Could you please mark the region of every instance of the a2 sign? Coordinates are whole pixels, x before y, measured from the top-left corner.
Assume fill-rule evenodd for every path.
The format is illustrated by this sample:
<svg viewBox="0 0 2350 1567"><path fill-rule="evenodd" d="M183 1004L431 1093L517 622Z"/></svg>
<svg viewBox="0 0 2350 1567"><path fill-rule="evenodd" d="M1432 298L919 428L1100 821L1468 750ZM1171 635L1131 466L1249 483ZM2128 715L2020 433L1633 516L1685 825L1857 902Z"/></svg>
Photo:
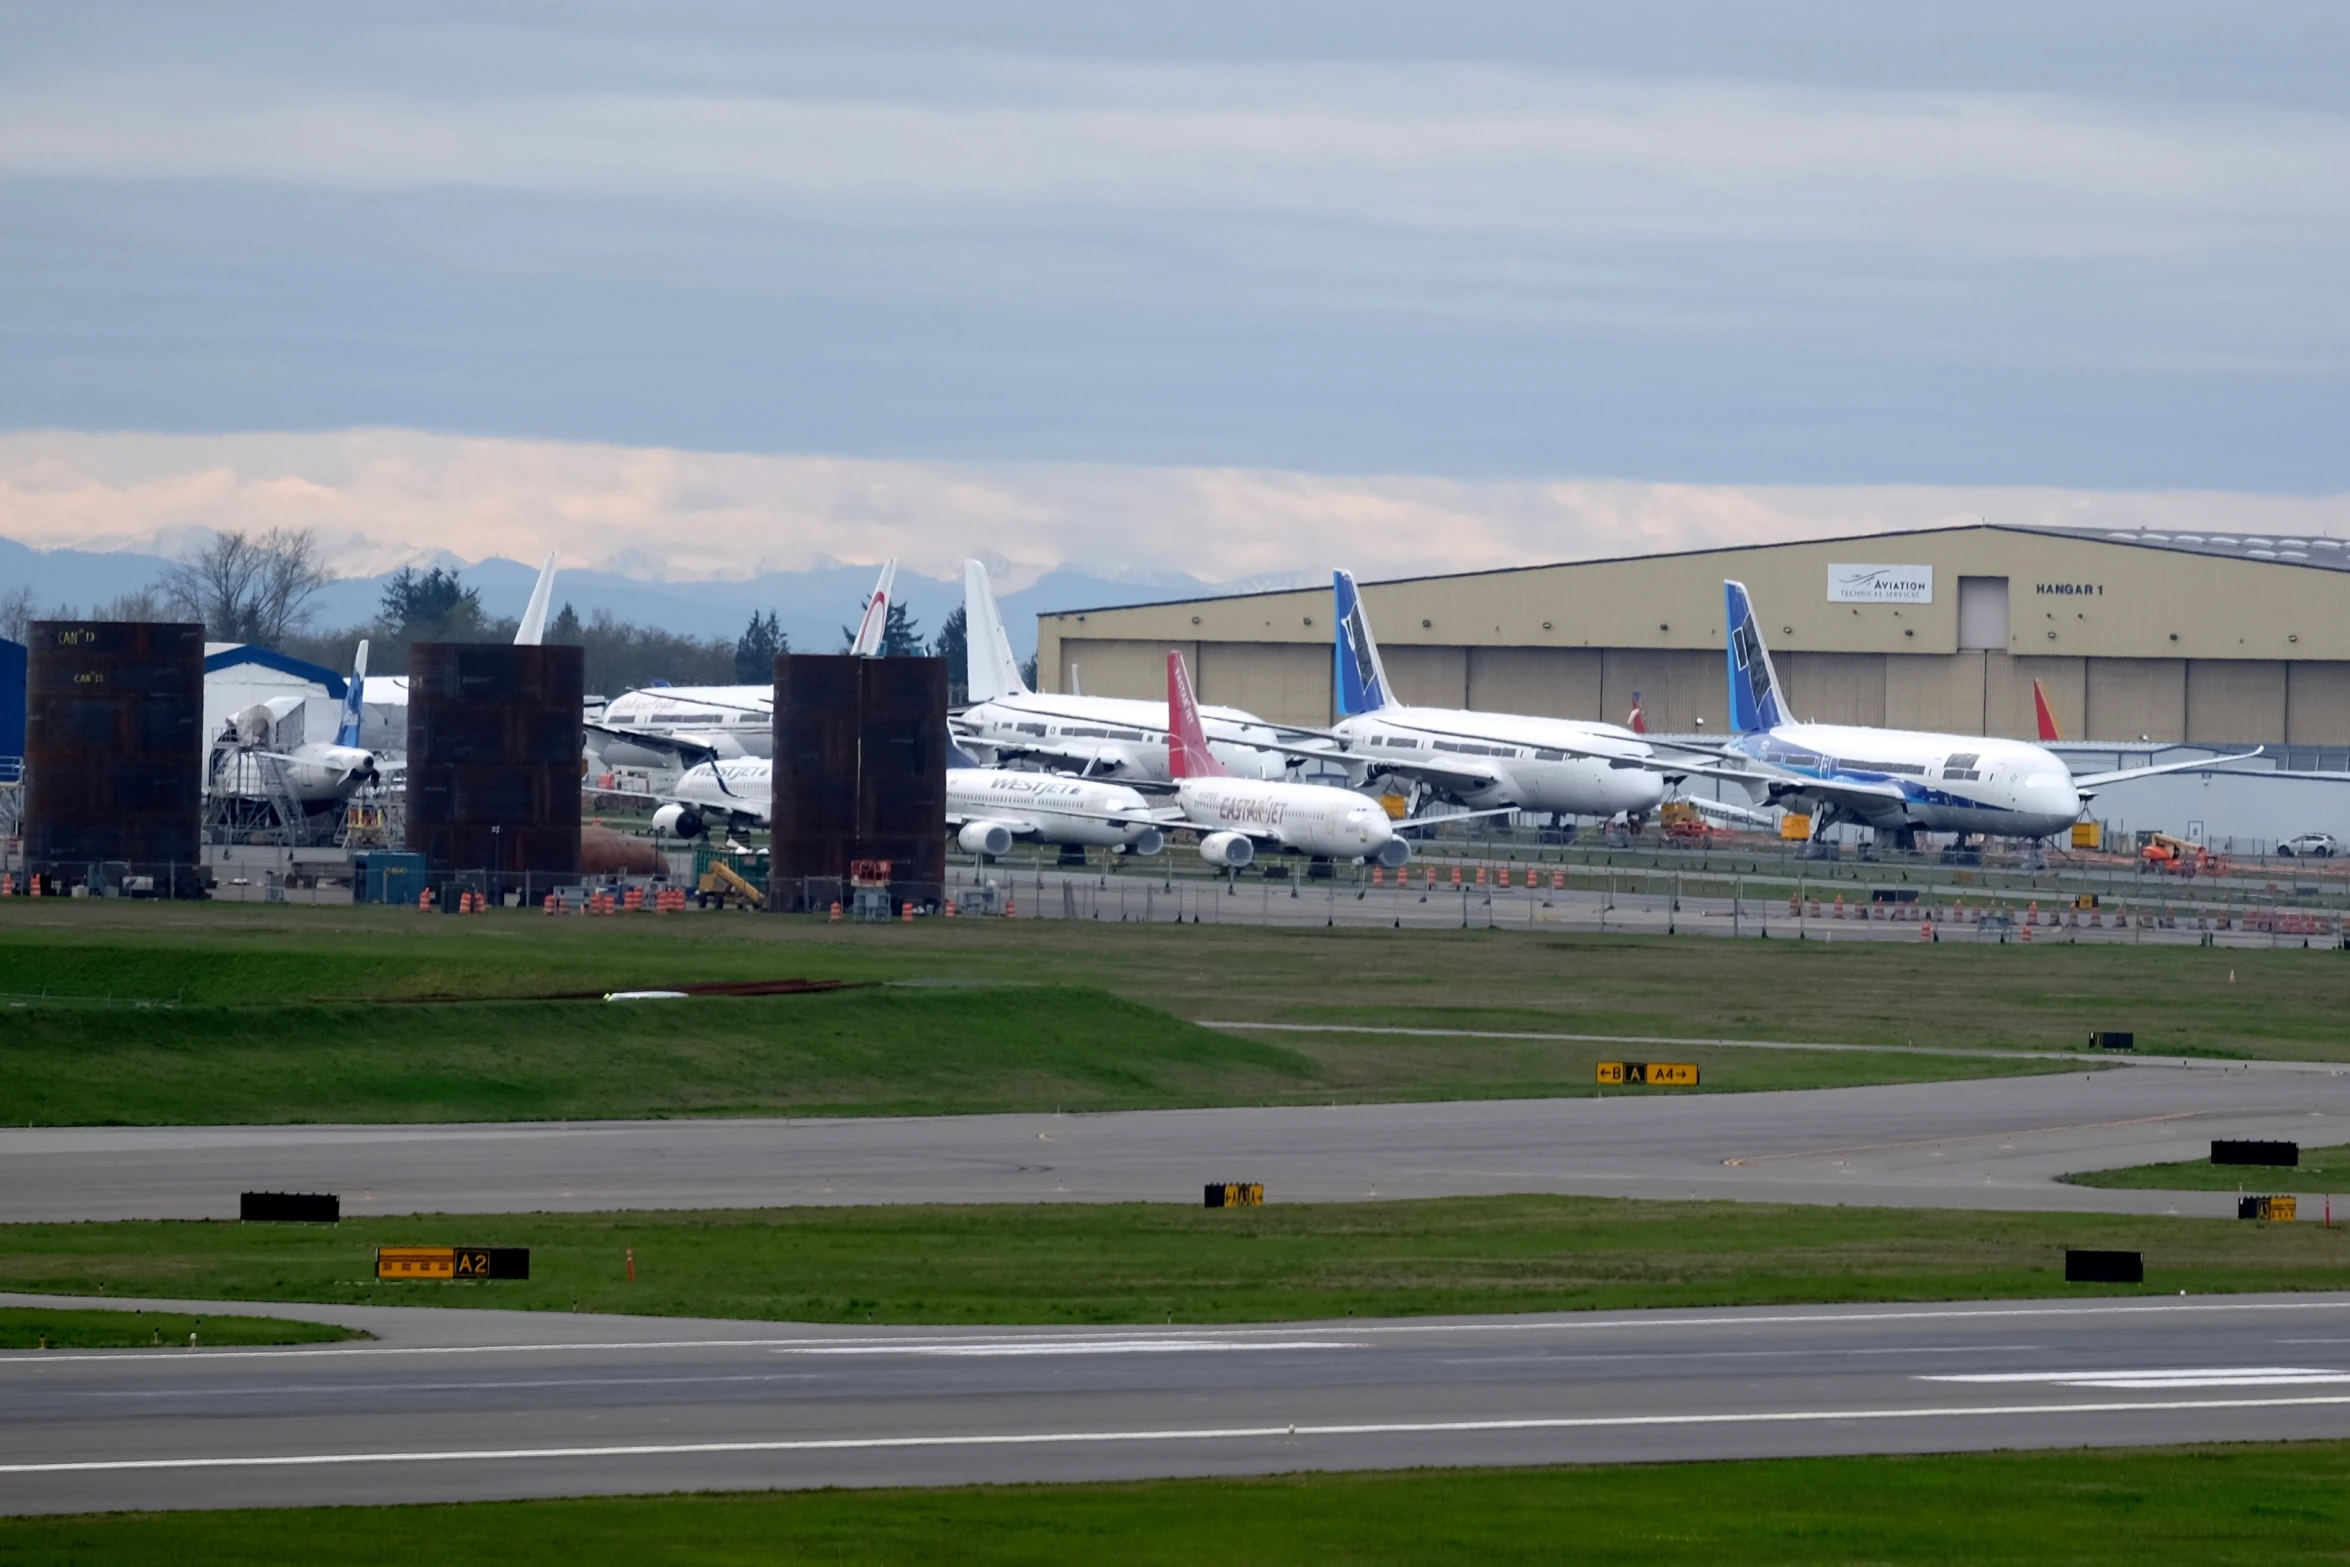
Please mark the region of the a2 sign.
<svg viewBox="0 0 2350 1567"><path fill-rule="evenodd" d="M529 1252L527 1248L481 1247L383 1247L376 1250L376 1278L391 1280L527 1280L529 1276Z"/></svg>

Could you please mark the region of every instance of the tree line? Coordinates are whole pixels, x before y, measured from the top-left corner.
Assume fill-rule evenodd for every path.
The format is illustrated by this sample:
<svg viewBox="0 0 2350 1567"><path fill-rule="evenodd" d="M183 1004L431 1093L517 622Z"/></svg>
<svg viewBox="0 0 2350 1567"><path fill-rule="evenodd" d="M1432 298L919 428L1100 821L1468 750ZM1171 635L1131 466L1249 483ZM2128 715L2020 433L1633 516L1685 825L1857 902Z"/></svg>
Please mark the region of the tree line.
<svg viewBox="0 0 2350 1567"><path fill-rule="evenodd" d="M487 614L475 589L454 569L405 567L388 578L371 621L334 630L315 630L315 597L332 579L312 530L274 529L264 533L221 532L170 566L154 583L93 606L86 616L71 604L41 607L29 587L0 596L0 635L21 642L33 619L188 620L203 622L209 640L260 646L339 671L349 670L361 639L370 642L369 674L406 674L414 643L450 641L509 642L518 631L518 619ZM545 642L583 648L587 691L608 696L663 680L674 685L767 684L775 655L791 650L776 613L753 613L740 635L699 638L627 622L600 608L584 620L567 601L546 627ZM892 603L885 625L882 656L942 656L948 659L951 700L960 704L966 696L966 614L956 606L927 645L906 606ZM842 650L854 640L853 628L842 628Z"/></svg>

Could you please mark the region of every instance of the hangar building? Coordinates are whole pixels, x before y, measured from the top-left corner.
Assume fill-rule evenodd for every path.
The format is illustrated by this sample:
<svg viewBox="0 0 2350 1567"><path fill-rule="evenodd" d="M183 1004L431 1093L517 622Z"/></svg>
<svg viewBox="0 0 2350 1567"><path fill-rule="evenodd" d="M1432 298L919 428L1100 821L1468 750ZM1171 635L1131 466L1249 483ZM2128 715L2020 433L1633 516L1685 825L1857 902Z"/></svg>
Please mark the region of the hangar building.
<svg viewBox="0 0 2350 1567"><path fill-rule="evenodd" d="M1623 721L1638 698L1651 731L1721 733L1726 715L1722 579L1739 578L1751 588L1794 714L1802 719L2032 738L2036 731L2031 682L2041 680L2066 740L2335 748L2298 765L2337 771L2350 759L2350 548L2338 539L1975 525L1409 579L1364 585L1362 591L1393 687L1405 702ZM1048 687L1105 695L1163 697L1165 651L1176 647L1190 660L1203 700L1242 707L1277 721L1322 725L1332 716L1331 591L1318 587L1040 616L1039 666Z"/></svg>

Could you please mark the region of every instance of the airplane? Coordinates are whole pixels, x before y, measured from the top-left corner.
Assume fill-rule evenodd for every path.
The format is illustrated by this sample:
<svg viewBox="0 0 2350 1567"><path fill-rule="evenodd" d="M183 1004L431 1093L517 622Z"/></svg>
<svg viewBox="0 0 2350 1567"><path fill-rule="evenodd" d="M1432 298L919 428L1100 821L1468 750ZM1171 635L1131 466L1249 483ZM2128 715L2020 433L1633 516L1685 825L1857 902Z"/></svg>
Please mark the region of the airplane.
<svg viewBox="0 0 2350 1567"><path fill-rule="evenodd" d="M945 823L966 852L1000 857L1018 842L1110 848L1122 854L1152 856L1164 849L1164 831L1136 790L1106 781L964 765L946 769L947 814ZM672 787L651 798L661 801L651 821L655 833L689 839L701 837L714 827L769 827L772 815L772 760L767 758L707 759L686 770ZM628 793L595 788L597 794Z"/></svg>
<svg viewBox="0 0 2350 1567"><path fill-rule="evenodd" d="M604 766L662 767L675 765L678 741L690 752L721 758L770 757L773 743L773 684L769 683L716 686L654 686L627 691L609 702L598 719L587 726L600 763ZM880 656L898 561L894 557L884 562L874 590L869 596L849 652L856 657Z"/></svg>
<svg viewBox="0 0 2350 1567"><path fill-rule="evenodd" d="M264 758L280 763L286 791L306 813L334 807L360 790L383 781L376 754L360 744L369 642L359 642L333 742L306 742L281 751L270 746L277 725L303 704L299 697L283 697L243 710L216 744L209 762L208 789L215 794L258 799L274 794L261 763Z"/></svg>
<svg viewBox="0 0 2350 1567"><path fill-rule="evenodd" d="M1168 781L1169 710L1156 701L1095 696L1041 694L1030 691L1010 646L984 565L969 559L965 564L968 706L955 716L956 741L982 761L1031 761L1084 776L1155 782ZM1229 707L1206 707L1201 712L1216 759L1237 776L1270 779L1283 778L1291 765L1287 742L1314 733L1272 725L1253 714Z"/></svg>
<svg viewBox="0 0 2350 1567"><path fill-rule="evenodd" d="M1329 732L1344 746L1347 761L1361 763L1365 779L1385 775L1405 777L1473 807L1501 807L1566 815L1639 820L1655 809L1665 794L1664 780L1649 767L1654 749L1630 728L1600 722L1405 705L1393 700L1366 611L1350 572L1335 571L1335 690L1340 717Z"/></svg>
<svg viewBox="0 0 2350 1567"><path fill-rule="evenodd" d="M1230 773L1211 748L1181 654L1171 650L1167 656L1169 730L1167 771L1175 784L1178 818L1160 818L1165 824L1199 829L1201 859L1234 870L1253 863L1259 844L1321 858L1365 860L1393 870L1409 862L1412 850L1384 809L1361 793L1325 785L1238 777Z"/></svg>
<svg viewBox="0 0 2350 1567"><path fill-rule="evenodd" d="M2088 798L2117 783L2178 771L2207 771L2247 758L2202 759L2074 777L2062 760L2037 743L1980 736L1793 722L1744 584L1725 580L1726 648L1730 720L1737 734L1719 748L1679 744L1681 751L1703 751L1729 765L1660 760L1659 767L1732 779L1764 789L1771 804L1802 802L1812 807L1814 837L1839 821L1869 826L1909 850L1919 830L2038 840L2070 829Z"/></svg>

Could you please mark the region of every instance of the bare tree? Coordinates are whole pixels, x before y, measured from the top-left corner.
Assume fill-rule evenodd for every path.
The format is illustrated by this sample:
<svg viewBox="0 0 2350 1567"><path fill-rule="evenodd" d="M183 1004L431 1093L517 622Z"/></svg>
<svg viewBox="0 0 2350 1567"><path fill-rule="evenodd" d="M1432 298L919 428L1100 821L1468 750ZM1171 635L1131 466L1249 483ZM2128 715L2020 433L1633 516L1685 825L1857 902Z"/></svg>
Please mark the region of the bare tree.
<svg viewBox="0 0 2350 1567"><path fill-rule="evenodd" d="M159 585L164 600L174 612L203 622L213 639L276 647L311 619L310 600L332 577L323 564L313 530L274 529L257 537L236 530L220 534L167 570Z"/></svg>
<svg viewBox="0 0 2350 1567"><path fill-rule="evenodd" d="M114 599L95 604L88 618L99 621L150 622L163 620L166 615L161 595L156 587L151 585L124 592Z"/></svg>
<svg viewBox="0 0 2350 1567"><path fill-rule="evenodd" d="M0 638L21 643L25 641L30 622L40 617L38 599L30 585L22 585L0 597Z"/></svg>

